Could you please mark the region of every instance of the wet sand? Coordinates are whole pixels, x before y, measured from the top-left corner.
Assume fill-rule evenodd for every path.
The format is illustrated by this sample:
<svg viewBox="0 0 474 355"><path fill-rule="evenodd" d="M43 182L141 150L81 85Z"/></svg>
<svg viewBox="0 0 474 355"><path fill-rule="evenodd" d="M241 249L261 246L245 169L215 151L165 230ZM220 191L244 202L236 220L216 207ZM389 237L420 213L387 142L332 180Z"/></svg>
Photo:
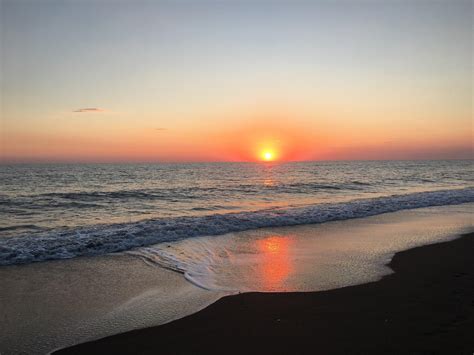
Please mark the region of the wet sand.
<svg viewBox="0 0 474 355"><path fill-rule="evenodd" d="M166 323L194 313L213 303L223 295L200 289L189 283L178 273L146 265L142 260L128 255L119 254L97 257L74 258L65 260L0 267L1 290L0 295L0 353L4 355L27 354L45 354L57 349L116 334Z"/></svg>
<svg viewBox="0 0 474 355"><path fill-rule="evenodd" d="M474 257L474 232L453 241L420 247L397 253L389 265L395 272L376 282L321 292L293 293L249 293L225 297L200 312L161 326L132 331L61 350L59 354L95 353L144 354L305 354L420 354L472 354L474 350Z"/></svg>

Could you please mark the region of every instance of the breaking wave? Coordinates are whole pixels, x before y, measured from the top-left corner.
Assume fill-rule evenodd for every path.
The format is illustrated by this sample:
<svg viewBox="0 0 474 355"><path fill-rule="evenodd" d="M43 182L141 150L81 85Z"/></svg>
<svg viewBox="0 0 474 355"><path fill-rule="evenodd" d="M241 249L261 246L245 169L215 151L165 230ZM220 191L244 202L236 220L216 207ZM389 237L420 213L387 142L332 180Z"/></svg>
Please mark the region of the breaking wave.
<svg viewBox="0 0 474 355"><path fill-rule="evenodd" d="M252 212L244 212L198 216L191 216L153 219L130 223L110 224L103 224L85 227L46 231L9 237L0 238L0 265L7 265L77 257L78 256L91 256L124 251L135 248L200 236L210 236L266 227L276 227L319 223L365 217L402 210L434 206L450 205L474 202L474 188L423 192L368 199L361 199L340 203L323 203L301 207L268 209Z"/></svg>

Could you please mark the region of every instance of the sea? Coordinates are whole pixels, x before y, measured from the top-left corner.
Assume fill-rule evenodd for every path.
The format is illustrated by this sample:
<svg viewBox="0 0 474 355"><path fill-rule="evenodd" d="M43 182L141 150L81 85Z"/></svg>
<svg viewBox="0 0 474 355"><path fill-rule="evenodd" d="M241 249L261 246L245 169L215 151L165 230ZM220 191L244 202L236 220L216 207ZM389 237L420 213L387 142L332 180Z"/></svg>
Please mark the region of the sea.
<svg viewBox="0 0 474 355"><path fill-rule="evenodd" d="M0 265L20 264L128 251L157 244L175 242L191 238L222 235L229 233L269 227L279 227L312 224L366 217L400 210L474 202L473 160L446 161L362 161L263 163L199 163L177 164L165 163L143 164L17 164L0 166Z"/></svg>
<svg viewBox="0 0 474 355"><path fill-rule="evenodd" d="M199 311L223 297L242 292L315 292L376 281L392 273L389 263L395 253L419 246L449 241L474 230L474 186L473 161L398 161L151 164L22 164L0 165L0 312L3 321L0 336L0 353L5 354L46 354L58 349L111 335L167 323Z"/></svg>

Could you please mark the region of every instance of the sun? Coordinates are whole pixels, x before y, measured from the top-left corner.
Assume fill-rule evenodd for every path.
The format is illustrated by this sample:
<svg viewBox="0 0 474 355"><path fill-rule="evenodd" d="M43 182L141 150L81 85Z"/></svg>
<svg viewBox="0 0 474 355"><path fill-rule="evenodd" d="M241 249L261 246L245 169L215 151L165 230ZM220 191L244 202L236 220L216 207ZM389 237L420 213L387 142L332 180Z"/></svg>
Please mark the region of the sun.
<svg viewBox="0 0 474 355"><path fill-rule="evenodd" d="M264 150L262 153L262 159L265 161L273 161L275 157L274 153L272 151L268 150Z"/></svg>

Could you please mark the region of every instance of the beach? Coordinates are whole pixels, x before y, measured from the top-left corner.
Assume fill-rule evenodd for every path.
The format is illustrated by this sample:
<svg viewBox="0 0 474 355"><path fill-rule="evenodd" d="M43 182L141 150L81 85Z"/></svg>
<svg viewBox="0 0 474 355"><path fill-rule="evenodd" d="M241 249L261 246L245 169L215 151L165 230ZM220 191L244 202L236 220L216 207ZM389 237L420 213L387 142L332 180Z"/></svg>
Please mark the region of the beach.
<svg viewBox="0 0 474 355"><path fill-rule="evenodd" d="M0 306L4 328L0 340L1 354L46 354L62 349L79 352L116 351L134 353L153 352L160 343L162 353L219 353L227 343L237 344L228 352L288 353L293 351L311 353L316 343L323 353L367 353L371 345L389 350L397 344L412 344L417 352L432 337L454 346L451 340L472 329L472 235L457 239L461 235L472 232L472 203L401 211L363 218L309 225L261 229L210 237L199 237L108 255L5 266L0 268L2 283ZM457 347L469 347L469 341L460 338ZM256 341L258 347L243 349ZM400 352L402 348L394 347L394 353ZM346 348L355 345L354 352Z"/></svg>
<svg viewBox="0 0 474 355"><path fill-rule="evenodd" d="M224 297L200 312L164 325L125 333L61 350L57 354L107 353L175 354L221 353L234 354L394 354L472 354L474 347L474 284L474 233L469 233L456 240L419 247L397 253L388 265L395 271L379 281L327 291L308 293L248 293Z"/></svg>
<svg viewBox="0 0 474 355"><path fill-rule="evenodd" d="M242 1L58 0L0 0L0 355L101 354L271 355L326 354L459 354L474 355L474 188L472 80L473 1L381 0Z"/></svg>

